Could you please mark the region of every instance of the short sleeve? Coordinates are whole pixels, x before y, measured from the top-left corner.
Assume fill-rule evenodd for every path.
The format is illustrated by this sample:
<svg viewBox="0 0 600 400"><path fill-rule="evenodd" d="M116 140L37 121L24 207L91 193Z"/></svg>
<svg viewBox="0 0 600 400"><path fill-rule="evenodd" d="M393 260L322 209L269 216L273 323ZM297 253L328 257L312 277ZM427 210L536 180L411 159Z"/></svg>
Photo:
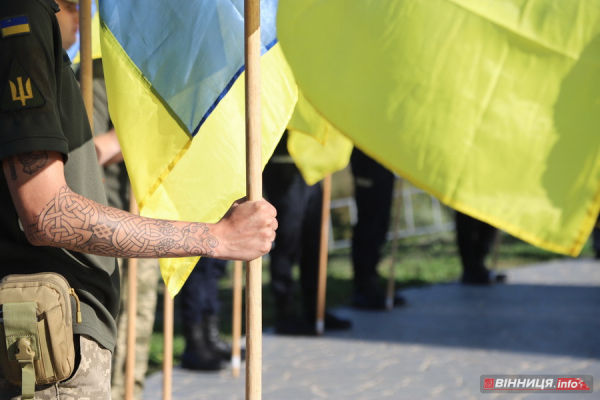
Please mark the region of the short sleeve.
<svg viewBox="0 0 600 400"><path fill-rule="evenodd" d="M59 29L53 10L47 5L37 0L22 0L18 1L0 0L0 27L1 31L0 46L0 119L0 159L13 154L38 150L49 150L68 154L68 142L62 130L58 104L60 92L63 63Z"/></svg>

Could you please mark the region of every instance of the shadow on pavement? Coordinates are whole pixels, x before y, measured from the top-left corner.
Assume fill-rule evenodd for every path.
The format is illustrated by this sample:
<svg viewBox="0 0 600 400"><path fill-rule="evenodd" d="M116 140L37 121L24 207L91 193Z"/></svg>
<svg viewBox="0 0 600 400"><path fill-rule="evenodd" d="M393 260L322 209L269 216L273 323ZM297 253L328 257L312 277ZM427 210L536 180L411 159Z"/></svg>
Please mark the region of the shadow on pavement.
<svg viewBox="0 0 600 400"><path fill-rule="evenodd" d="M327 336L338 339L342 338L366 341L381 341L440 346L453 346L473 349L478 348L489 350L565 355L588 358L600 358L600 343L597 339L600 331L600 288L593 286L564 286L521 284L496 285L491 287L464 286L456 283L402 291L408 301L408 305L389 312L366 312L340 308L340 315L352 318L355 326L352 331L341 333L328 332Z"/></svg>

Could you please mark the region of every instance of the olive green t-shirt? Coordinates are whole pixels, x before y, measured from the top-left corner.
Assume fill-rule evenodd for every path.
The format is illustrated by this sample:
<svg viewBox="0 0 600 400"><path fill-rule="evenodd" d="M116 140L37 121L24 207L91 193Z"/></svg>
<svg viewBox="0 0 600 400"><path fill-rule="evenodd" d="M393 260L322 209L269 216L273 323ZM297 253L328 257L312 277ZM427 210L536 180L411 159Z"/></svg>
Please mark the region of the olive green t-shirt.
<svg viewBox="0 0 600 400"><path fill-rule="evenodd" d="M53 0L0 0L0 159L20 153L45 150L61 152L64 156L66 181L71 191L106 205L100 168L97 162L91 131L79 89L67 55L62 48L59 26L54 14L59 8ZM4 174L0 174L0 277L11 274L25 274L43 272L55 272L64 276L75 289L81 301L83 323L73 325L75 333L89 335L112 352L115 343L116 331L115 319L119 303L119 274L114 258L89 255L51 247L33 247L28 241L20 225L17 213L11 199ZM68 226L55 228L69 230Z"/></svg>

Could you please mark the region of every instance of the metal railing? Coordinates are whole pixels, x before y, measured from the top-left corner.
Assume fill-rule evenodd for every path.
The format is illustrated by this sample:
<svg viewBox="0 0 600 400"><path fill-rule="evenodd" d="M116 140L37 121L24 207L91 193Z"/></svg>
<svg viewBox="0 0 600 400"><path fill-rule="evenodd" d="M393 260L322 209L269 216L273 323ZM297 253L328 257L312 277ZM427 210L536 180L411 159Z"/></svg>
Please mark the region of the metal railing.
<svg viewBox="0 0 600 400"><path fill-rule="evenodd" d="M393 204L392 219L397 211L396 207L401 207L401 220L400 227L396 232L388 231L387 239L423 236L454 230L454 223L451 217L444 218L444 213L450 213L450 209L432 196L403 180L399 190L396 184L392 204ZM354 226L357 220L357 209L353 196L331 200L331 210L338 213L346 207L350 225ZM348 249L351 245L351 238L335 238L332 219L330 219L329 250ZM394 227L392 222L389 227ZM414 210L418 205L418 211Z"/></svg>

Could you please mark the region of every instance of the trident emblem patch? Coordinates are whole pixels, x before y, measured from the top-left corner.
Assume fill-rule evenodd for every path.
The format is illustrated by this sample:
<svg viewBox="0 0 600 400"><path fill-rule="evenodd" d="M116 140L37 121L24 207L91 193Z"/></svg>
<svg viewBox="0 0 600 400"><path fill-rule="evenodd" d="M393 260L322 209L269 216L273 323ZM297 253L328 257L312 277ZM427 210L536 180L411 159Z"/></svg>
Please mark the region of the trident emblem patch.
<svg viewBox="0 0 600 400"><path fill-rule="evenodd" d="M26 105L26 100L33 98L31 86L31 80L32 79L28 78L25 85L25 92L23 86L22 77L17 77L17 85L11 81L9 81L13 101L21 101L23 107Z"/></svg>
<svg viewBox="0 0 600 400"><path fill-rule="evenodd" d="M5 111L17 110L27 108L39 107L44 105L45 101L41 94L35 85L31 77L26 72L19 62L14 60L11 67L5 89L4 95L2 101L2 110Z"/></svg>

